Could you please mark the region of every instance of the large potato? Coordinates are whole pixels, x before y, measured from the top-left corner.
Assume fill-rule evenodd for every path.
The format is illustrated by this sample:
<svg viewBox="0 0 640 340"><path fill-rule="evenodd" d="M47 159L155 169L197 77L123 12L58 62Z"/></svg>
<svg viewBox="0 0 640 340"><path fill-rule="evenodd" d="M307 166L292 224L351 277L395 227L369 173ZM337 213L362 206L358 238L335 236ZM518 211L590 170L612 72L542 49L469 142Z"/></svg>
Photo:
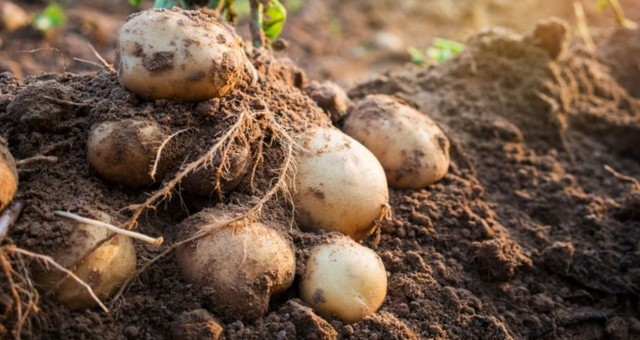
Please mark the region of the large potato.
<svg viewBox="0 0 640 340"><path fill-rule="evenodd" d="M300 293L305 302L312 306L318 313L326 318L335 317L346 323L353 323L376 311L381 305L386 295L387 285L387 276L385 267L380 258L374 251L347 238L339 238L328 243L316 246L312 249L306 265L305 271L300 282Z"/></svg>
<svg viewBox="0 0 640 340"><path fill-rule="evenodd" d="M89 163L100 175L109 181L131 187L138 187L153 184L155 181L150 174L160 146L166 137L161 128L157 123L151 121L136 119L127 119L125 120L103 122L92 129L87 142L87 152ZM164 156L159 164L157 178L160 178L167 165Z"/></svg>
<svg viewBox="0 0 640 340"><path fill-rule="evenodd" d="M0 211L2 211L12 200L16 193L18 185L18 175L14 158L8 150L5 140L0 137Z"/></svg>
<svg viewBox="0 0 640 340"><path fill-rule="evenodd" d="M113 295L126 279L133 274L136 266L136 253L130 238L123 235L116 235L112 237L112 233L107 228L70 221L74 229L65 241L56 248L53 254L49 254L55 261L72 272L91 287L96 295L103 300ZM39 281L49 289L53 290L58 300L71 309L77 310L94 307L96 303L84 286L54 267L39 276ZM111 219L106 213L96 212L94 218L111 224Z"/></svg>
<svg viewBox="0 0 640 340"><path fill-rule="evenodd" d="M168 99L182 101L199 101L223 96L231 91L244 73L247 60L242 47L242 41L229 26L223 23L209 12L183 10L176 7L172 10L160 9L152 9L131 15L119 31L116 50L116 66L120 83L126 88L142 97L150 99Z"/></svg>
<svg viewBox="0 0 640 340"><path fill-rule="evenodd" d="M434 121L427 116L387 95L369 95L358 103L345 120L343 128L344 132L362 143L378 158L384 169L390 186L399 189L418 189L423 188L443 178L447 172L450 163L448 139Z"/></svg>
<svg viewBox="0 0 640 340"><path fill-rule="evenodd" d="M229 220L231 215L219 208L202 211L182 223L180 228L187 237L198 231L211 229L207 235L178 248L176 254L178 264L185 278L199 286L208 298L212 310L221 317L227 320L252 320L264 315L268 308L270 296L284 292L292 283L295 272L295 255L291 245L279 232L259 222L240 222L224 225L224 220Z"/></svg>
<svg viewBox="0 0 640 340"><path fill-rule="evenodd" d="M324 230L341 232L357 240L361 240L370 234L376 219L380 217L385 206L388 202L388 188L383 168L373 154L358 142L335 128L314 128L299 136L298 141L302 149L298 156L297 169L294 180L295 188L293 199L296 211L296 218L302 229L310 231Z"/></svg>

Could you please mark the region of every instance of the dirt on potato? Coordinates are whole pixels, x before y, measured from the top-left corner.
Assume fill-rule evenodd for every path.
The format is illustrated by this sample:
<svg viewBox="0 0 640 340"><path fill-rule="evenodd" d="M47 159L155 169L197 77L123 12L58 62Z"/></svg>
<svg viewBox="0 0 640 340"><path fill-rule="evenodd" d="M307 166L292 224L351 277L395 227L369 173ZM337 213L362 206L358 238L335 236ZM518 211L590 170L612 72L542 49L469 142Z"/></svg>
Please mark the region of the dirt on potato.
<svg viewBox="0 0 640 340"><path fill-rule="evenodd" d="M299 297L296 280L290 289L272 301L267 315L252 322L220 322L206 307L202 293L183 279L172 254L149 266L111 306L110 314L94 310L70 312L42 291L39 309L24 327L23 337L173 338L190 331L198 335L258 339L332 338L369 339L470 338L493 339L529 338L631 339L640 337L640 169L640 102L632 75L640 32L620 29L598 36L598 51L590 51L576 39L564 41L566 35L539 32L562 32L563 23L551 19L524 36L504 30L486 30L473 36L460 56L442 65L426 67L408 66L390 71L349 91L352 101L375 93L392 94L431 116L446 133L451 143L451 169L442 181L423 190L389 190L393 218L381 224L380 233L364 243L380 255L389 273L389 292L380 311L351 326L319 317ZM47 74L19 80L6 72L0 76L0 134L8 139L10 151L19 160L43 154L59 158L56 163L33 163L20 169L19 199L27 204L20 218L12 227L10 237L20 247L44 253L63 243L70 227L51 214L54 209L86 214L89 208L107 212L123 224L131 215L128 206L144 202L161 184L142 189L129 189L105 183L88 165L85 146L90 127L102 121L125 118L150 118L173 132L187 129L172 148L183 155L184 165L208 150L249 109L258 121L269 127L261 113L274 113L278 123L292 133L317 125L328 126L331 119L304 94L305 74L288 63L263 55L253 59L262 80L254 87L247 83L226 97L194 104L142 100L120 87L114 75L104 72L83 75ZM214 204L234 203L250 206L267 191L283 160L282 140L268 138L275 132L265 129L266 133L251 139L251 153L266 155L253 178L246 175L236 190L222 197L200 197L177 193L140 217L137 230L153 236L163 235L170 245L176 238L175 226L191 214ZM284 231L296 246L297 276L303 272L305 259L311 246L333 236L303 233L291 222L291 207L280 196L266 204L260 217ZM69 117L43 125L57 128L40 130L23 123L6 109L24 90L41 89L34 100L63 111ZM11 295L3 288L0 292L0 320L6 337L16 322ZM136 242L139 258L148 260L165 250ZM58 96L52 89L69 89ZM178 169L165 176L169 181Z"/></svg>

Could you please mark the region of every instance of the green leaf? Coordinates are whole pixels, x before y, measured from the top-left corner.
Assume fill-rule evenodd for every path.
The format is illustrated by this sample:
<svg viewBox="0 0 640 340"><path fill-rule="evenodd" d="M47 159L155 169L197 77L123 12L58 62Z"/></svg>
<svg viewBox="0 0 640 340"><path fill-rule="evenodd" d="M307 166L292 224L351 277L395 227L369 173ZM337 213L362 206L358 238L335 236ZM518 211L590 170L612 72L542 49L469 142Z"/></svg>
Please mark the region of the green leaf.
<svg viewBox="0 0 640 340"><path fill-rule="evenodd" d="M446 39L440 38L435 38L431 46L427 51L427 55L428 59L436 62L441 63L448 60L457 55L463 51L465 46L458 42Z"/></svg>
<svg viewBox="0 0 640 340"><path fill-rule="evenodd" d="M132 5L137 7L138 6L142 3L143 0L129 0L129 3Z"/></svg>
<svg viewBox="0 0 640 340"><path fill-rule="evenodd" d="M262 27L266 37L271 41L275 41L281 33L283 29L287 14L286 8L277 0L270 0L269 5L264 7L263 12L263 23Z"/></svg>
<svg viewBox="0 0 640 340"><path fill-rule="evenodd" d="M62 7L56 3L48 5L42 12L36 14L33 21L33 26L37 29L44 32L49 31L53 29L63 27L67 22L67 18Z"/></svg>
<svg viewBox="0 0 640 340"><path fill-rule="evenodd" d="M411 60L411 62L417 65L422 66L426 64L426 59L424 53L416 48L412 46L408 47L407 52L410 56Z"/></svg>
<svg viewBox="0 0 640 340"><path fill-rule="evenodd" d="M155 8L164 8L169 9L175 6L183 8L188 8L188 7L187 3L183 0L155 0L154 5Z"/></svg>

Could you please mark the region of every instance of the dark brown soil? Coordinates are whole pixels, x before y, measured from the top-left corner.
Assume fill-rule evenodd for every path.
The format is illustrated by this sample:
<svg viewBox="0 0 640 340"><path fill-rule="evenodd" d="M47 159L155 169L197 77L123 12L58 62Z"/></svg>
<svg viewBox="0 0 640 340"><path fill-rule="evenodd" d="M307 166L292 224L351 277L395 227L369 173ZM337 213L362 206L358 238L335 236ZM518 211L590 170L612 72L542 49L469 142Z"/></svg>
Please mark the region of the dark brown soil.
<svg viewBox="0 0 640 340"><path fill-rule="evenodd" d="M40 309L22 335L40 338L174 338L187 333L202 337L218 334L222 325L225 338L280 339L308 338L399 339L437 338L486 339L528 338L631 339L640 337L640 114L637 80L640 31L617 29L597 35L598 53L591 53L575 39L562 51L562 24L551 19L525 37L503 30L486 30L470 39L465 53L441 66L408 66L390 71L349 91L352 101L374 93L394 94L432 117L451 139L452 166L444 180L423 190L390 190L393 218L383 223L379 238L366 241L381 257L389 273L388 295L379 312L353 325L320 318L299 298L296 285L272 302L267 315L252 322L220 322L207 308L202 295L182 278L172 255L152 265L113 305L109 315L96 310L70 312L47 295L41 297ZM129 215L124 207L144 201L157 185L139 191L104 183L87 164L85 146L89 127L103 120L135 117L152 119L174 132L186 128L195 128L182 143L193 141L195 155L212 144L202 141L203 134L218 136L247 108L277 112L283 125L298 131L315 124L328 125L330 120L301 90L305 83L303 74L264 55L255 62L263 80L257 87L243 86L239 91L222 99L193 104L142 101L119 86L114 76L105 72L84 75L48 74L19 80L6 73L0 77L0 134L8 139L11 152L18 160L41 154L58 156L59 162L36 164L20 169L19 198L28 204L9 235L20 247L45 252L69 231L50 211L58 209L85 213L87 208L104 210L124 223ZM138 230L153 236L163 234L169 244L176 239L176 227L186 216L216 203L217 198L197 198L184 194L143 215ZM264 208L263 218L285 230L297 248L297 274L301 273L309 247L323 238L287 226L289 208L277 199ZM247 177L222 203L248 204L265 191L265 183L275 175L268 166L281 160L277 141L253 140L272 152L258 174L259 185L253 190ZM7 109L22 91L37 88L33 101L69 116L48 118L49 124L25 124ZM12 301L3 289L0 298L0 321L10 329L15 323L5 301ZM137 244L139 258L149 259L166 249Z"/></svg>

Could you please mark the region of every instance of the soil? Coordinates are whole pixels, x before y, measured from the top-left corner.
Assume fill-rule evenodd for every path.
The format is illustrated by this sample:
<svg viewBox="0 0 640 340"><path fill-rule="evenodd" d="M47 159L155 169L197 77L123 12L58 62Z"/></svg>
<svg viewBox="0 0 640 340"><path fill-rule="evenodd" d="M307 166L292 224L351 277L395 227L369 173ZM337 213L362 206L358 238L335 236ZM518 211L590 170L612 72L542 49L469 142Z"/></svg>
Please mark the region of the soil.
<svg viewBox="0 0 640 340"><path fill-rule="evenodd" d="M300 298L296 287L310 246L336 236L309 234L289 225L291 209L283 199L270 200L260 218L288 236L296 247L297 277L291 289L271 301L267 315L254 321L219 321L199 291L183 279L172 254L151 265L111 306L108 315L97 309L70 312L43 291L37 313L26 323L22 336L38 338L174 338L186 333L205 338L222 333L226 338L327 339L336 337L358 339L476 338L489 339L528 338L632 339L640 337L640 105L637 53L640 49L640 31L619 28L595 31L597 51L591 51L558 20L547 20L534 27L530 20L549 11L567 17L563 4L554 9L543 8L528 19L530 33L522 35L503 29L484 30L469 38L465 52L445 64L422 67L405 64L350 89L349 96L354 102L369 94L392 94L431 117L446 132L451 144L451 167L443 180L422 190L389 190L393 218L380 223L380 233L364 242L382 257L389 275L388 296L378 312L351 326L319 317ZM175 150L192 150L183 161L193 161L233 124L244 110L277 113L278 122L292 133L317 125L330 125L332 108L321 109L305 93L306 75L291 63L263 54L252 59L261 77L256 87L245 81L236 92L219 99L193 104L142 100L120 87L115 76L105 71L82 74L58 73L19 78L7 73L0 75L0 132L17 160L45 154L59 158L57 163L36 163L21 168L18 198L27 204L9 236L17 246L47 254L64 243L71 227L52 215L52 210L68 210L87 215L90 209L102 210L124 223L132 215L125 207L143 202L160 184L142 189L129 189L103 181L87 163L85 145L90 127L105 120L136 118L152 119L172 133L186 128L194 130L176 141ZM154 236L162 234L170 245L177 237L176 226L188 216L208 206L235 203L249 206L268 189L284 156L283 140L272 140L265 114L255 116L263 134L249 139L254 160L258 146L266 152L253 184L250 175L222 198L179 194L142 215L136 230ZM8 338L15 323L11 297L4 288L0 292L0 320ZM136 243L139 258L143 263L166 249ZM332 75L326 63L309 69L312 78ZM303 66L332 54L309 49L316 59L300 60ZM347 83L363 75L355 71L338 80ZM15 72L25 74L20 58L1 59L21 62ZM19 104L26 108L17 114L8 109ZM637 19L637 7L628 6L630 16ZM301 45L291 38L291 54ZM385 2L372 6L384 14ZM16 104L27 90L29 101ZM176 169L166 173L165 181L175 175ZM530 5L536 1L522 1L516 7ZM314 27L292 26L304 31ZM323 42L325 48L340 48Z"/></svg>

